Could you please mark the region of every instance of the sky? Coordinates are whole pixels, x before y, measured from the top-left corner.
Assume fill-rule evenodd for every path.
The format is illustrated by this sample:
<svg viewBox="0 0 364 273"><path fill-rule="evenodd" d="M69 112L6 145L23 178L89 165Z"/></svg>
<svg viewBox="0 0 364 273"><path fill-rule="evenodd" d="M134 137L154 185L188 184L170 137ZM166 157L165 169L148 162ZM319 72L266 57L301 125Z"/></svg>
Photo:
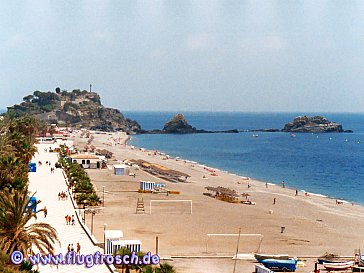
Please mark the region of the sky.
<svg viewBox="0 0 364 273"><path fill-rule="evenodd" d="M37 90L46 91L59 87L63 90L86 89L92 84L92 90L98 92L104 105L126 111L227 111L262 112L364 112L364 1L288 0L249 0L245 1L221 0L136 0L124 1L92 0L76 1L16 0L12 1L0 1L0 108L19 103L24 96Z"/></svg>

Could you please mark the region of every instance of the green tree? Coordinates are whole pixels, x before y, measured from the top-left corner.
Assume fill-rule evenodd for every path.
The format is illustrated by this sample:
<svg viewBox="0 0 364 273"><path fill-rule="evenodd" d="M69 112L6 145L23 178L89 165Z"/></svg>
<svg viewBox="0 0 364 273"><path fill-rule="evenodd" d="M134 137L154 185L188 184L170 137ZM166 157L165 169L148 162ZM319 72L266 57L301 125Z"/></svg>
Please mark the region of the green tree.
<svg viewBox="0 0 364 273"><path fill-rule="evenodd" d="M34 96L32 95L28 95L24 97L23 96L23 101L28 102L30 102L33 98L34 100Z"/></svg>
<svg viewBox="0 0 364 273"><path fill-rule="evenodd" d="M42 92L38 90L37 90L33 92L34 97L38 97L39 98L41 96Z"/></svg>
<svg viewBox="0 0 364 273"><path fill-rule="evenodd" d="M71 92L77 96L79 96L81 94L81 90L79 89L75 89Z"/></svg>

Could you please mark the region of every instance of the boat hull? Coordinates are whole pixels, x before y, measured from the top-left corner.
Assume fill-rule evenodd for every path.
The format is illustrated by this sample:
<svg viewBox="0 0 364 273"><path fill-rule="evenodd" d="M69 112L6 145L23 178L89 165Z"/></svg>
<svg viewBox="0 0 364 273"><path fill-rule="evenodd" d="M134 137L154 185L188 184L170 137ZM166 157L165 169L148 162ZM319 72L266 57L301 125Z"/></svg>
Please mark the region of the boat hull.
<svg viewBox="0 0 364 273"><path fill-rule="evenodd" d="M282 260L274 259L266 259L261 261L261 263L266 267L273 270L277 270L289 272L295 272L296 270L297 261L293 259Z"/></svg>
<svg viewBox="0 0 364 273"><path fill-rule="evenodd" d="M323 263L323 266L328 270L343 270L352 268L354 264L354 261L350 261L352 262L340 263Z"/></svg>
<svg viewBox="0 0 364 273"><path fill-rule="evenodd" d="M364 266L364 255L360 255L359 260L359 264L363 266Z"/></svg>
<svg viewBox="0 0 364 273"><path fill-rule="evenodd" d="M289 255L287 254L280 254L276 255L272 254L254 254L255 257L258 262L262 262L260 261L267 259L283 260L287 260L289 259Z"/></svg>
<svg viewBox="0 0 364 273"><path fill-rule="evenodd" d="M345 263L349 261L346 260L338 260L328 259L322 258L318 258L318 262L319 264L330 263Z"/></svg>

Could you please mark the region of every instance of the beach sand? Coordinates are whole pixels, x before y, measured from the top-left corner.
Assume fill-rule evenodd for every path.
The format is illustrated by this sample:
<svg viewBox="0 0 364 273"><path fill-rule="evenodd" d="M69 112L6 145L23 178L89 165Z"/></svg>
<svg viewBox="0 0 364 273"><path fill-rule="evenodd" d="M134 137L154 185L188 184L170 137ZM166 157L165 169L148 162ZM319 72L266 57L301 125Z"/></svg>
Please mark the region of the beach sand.
<svg viewBox="0 0 364 273"><path fill-rule="evenodd" d="M180 159L172 159L164 160L165 155L125 145L128 136L123 133L108 133L106 134L94 134L92 145L112 151L117 160L132 159L141 159L189 174L188 183L174 183L159 179L141 170L131 170L137 177L125 176L115 176L111 169L91 170L87 171L102 200L102 185L108 193L105 196L105 209L94 217L94 227L96 238L102 243L104 222L108 229L121 229L124 233L124 239L137 239L142 241L142 250L156 253L155 238L159 237L159 255L163 258L173 257L170 263L181 273L221 273L233 271L234 262L231 258L235 253L237 245L237 236L226 236L222 237L210 236L209 241L207 234L238 234L240 227L242 234L262 234L263 240L258 236L241 236L238 253L252 253L258 251L262 253L287 254L307 260L307 267L298 268L297 272L310 272L314 267L314 258L328 252L346 256L354 256L354 250L363 247L364 221L364 210L362 206L346 203L338 205L333 199L311 194L307 196L301 192L295 197L295 189L284 188L280 185L272 185L251 179L246 180L236 175L221 171L217 171L218 176L214 176L203 166ZM206 186L222 186L237 190L240 194L248 193L256 205L245 205L224 202L204 195ZM139 182L143 180L165 183L169 190L179 191L180 195L166 194L137 193ZM189 203L161 203L153 204L153 212L149 214L149 201L158 199L165 200L193 200L193 211L191 215ZM236 272L254 272L254 261L238 260ZM80 137L80 133L73 133L75 146L81 149L85 146L88 139ZM136 214L137 197L143 197L146 214ZM201 258L182 258L178 256L195 256ZM89 226L91 219L86 216L86 221ZM277 204L272 204L275 197ZM282 234L281 227L286 227Z"/></svg>

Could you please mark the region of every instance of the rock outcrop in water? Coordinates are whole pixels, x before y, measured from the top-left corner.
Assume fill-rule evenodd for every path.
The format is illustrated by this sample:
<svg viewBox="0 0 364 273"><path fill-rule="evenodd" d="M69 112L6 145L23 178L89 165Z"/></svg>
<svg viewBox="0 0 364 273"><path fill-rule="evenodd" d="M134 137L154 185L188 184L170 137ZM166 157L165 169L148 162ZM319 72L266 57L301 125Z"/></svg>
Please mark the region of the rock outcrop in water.
<svg viewBox="0 0 364 273"><path fill-rule="evenodd" d="M299 116L294 119L293 122L287 123L282 130L284 132L302 132L315 133L338 132L352 132L350 131L344 131L341 124L335 123L337 122L332 122L325 118L321 116L308 117L306 116Z"/></svg>
<svg viewBox="0 0 364 273"><path fill-rule="evenodd" d="M140 133L145 134L186 134L207 133L238 133L239 131L235 129L231 130L219 131L212 131L197 129L189 124L185 118L184 115L180 113L176 115L170 120L165 124L162 130L157 129L153 130L146 131L144 130L140 131Z"/></svg>
<svg viewBox="0 0 364 273"><path fill-rule="evenodd" d="M164 131L167 133L178 133L182 134L191 133L196 133L198 130L190 125L186 120L184 116L184 115L179 113L175 116L169 121L164 125L163 130Z"/></svg>
<svg viewBox="0 0 364 273"><path fill-rule="evenodd" d="M31 95L25 96L22 103L8 107L8 111L12 112L16 115L21 115L26 114L33 115L40 119L45 121L50 124L57 124L60 126L66 126L76 128L82 128L107 131L123 131L129 133L138 133L141 129L140 125L135 121L125 118L119 110L105 107L101 103L100 95L95 92L81 91L78 88L70 92L56 88L56 92L46 92L36 91Z"/></svg>

